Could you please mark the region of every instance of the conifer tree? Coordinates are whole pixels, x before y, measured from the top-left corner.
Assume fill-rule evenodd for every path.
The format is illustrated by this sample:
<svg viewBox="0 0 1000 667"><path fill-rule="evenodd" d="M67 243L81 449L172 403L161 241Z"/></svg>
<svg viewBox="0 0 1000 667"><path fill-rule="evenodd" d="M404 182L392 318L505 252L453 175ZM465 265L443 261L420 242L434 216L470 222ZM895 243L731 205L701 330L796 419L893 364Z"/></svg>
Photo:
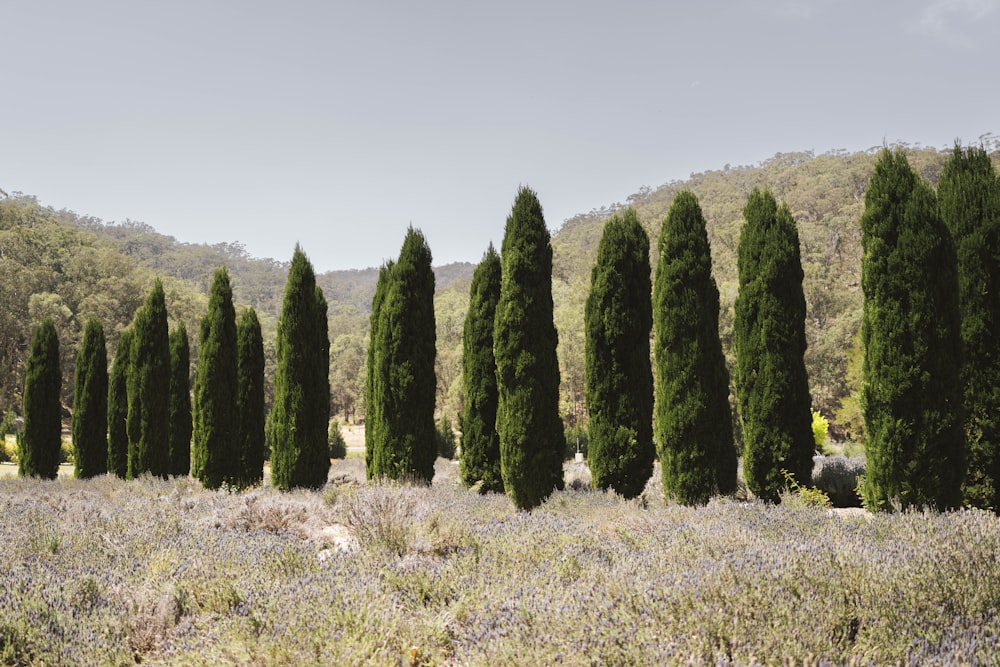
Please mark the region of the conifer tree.
<svg viewBox="0 0 1000 667"><path fill-rule="evenodd" d="M941 175L938 185L938 199L941 215L952 235L957 253L963 358L961 379L963 395L964 427L968 448L968 467L963 487L965 504L1000 511L1000 365L1000 253L1000 180L986 151L981 148L963 148L956 146Z"/></svg>
<svg viewBox="0 0 1000 667"><path fill-rule="evenodd" d="M736 491L737 457L733 436L729 399L729 377L719 334L719 293L712 275L712 263L706 225L698 200L692 192L686 190L677 194L662 225L659 243L654 299L656 384L656 411L655 428L665 495L685 504L704 504L715 491L726 494Z"/></svg>
<svg viewBox="0 0 1000 667"><path fill-rule="evenodd" d="M277 332L276 347L277 364L271 420L273 449L271 454L272 483L281 490L298 487L318 488L326 483L330 462L327 442L330 405L329 370L329 346L326 299L316 282L312 265L297 245L290 266Z"/></svg>
<svg viewBox="0 0 1000 667"><path fill-rule="evenodd" d="M86 323L83 337L77 354L74 383L74 406L72 418L72 428L75 476L79 478L87 478L106 473L108 460L108 375L106 342L103 327L99 319L91 318Z"/></svg>
<svg viewBox="0 0 1000 667"><path fill-rule="evenodd" d="M145 473L166 478L169 471L169 446L168 435L170 360L167 313L162 282L157 278L144 304L138 311L134 319L128 378L128 436L129 440L128 477L134 479Z"/></svg>
<svg viewBox="0 0 1000 667"><path fill-rule="evenodd" d="M638 497L652 474L655 452L652 429L653 413L653 387L649 343L652 320L649 250L649 239L634 210L630 207L624 214L612 216L605 224L591 276L591 285L585 309L586 401L589 417L588 461L594 486L603 489L611 488L626 498Z"/></svg>
<svg viewBox="0 0 1000 667"><path fill-rule="evenodd" d="M494 330L494 350L497 367L498 399L497 431L500 437L501 470L506 492L520 509L529 509L538 505L556 489L562 489L564 484L562 462L566 447L563 426L559 413L559 392L560 374L557 355L558 338L553 319L552 281L552 249L541 206L535 193L523 186L519 191L507 221L501 251L501 289Z"/></svg>
<svg viewBox="0 0 1000 667"><path fill-rule="evenodd" d="M238 476L238 486L244 488L256 485L262 481L265 452L264 348L260 324L255 309L249 308L243 312L237 327L237 389L238 445L240 468Z"/></svg>
<svg viewBox="0 0 1000 667"><path fill-rule="evenodd" d="M188 476L191 468L191 447L193 427L191 401L190 374L190 352L189 341L184 322L180 321L174 331L169 334L170 362L169 433L169 451L170 461L169 474L176 476Z"/></svg>
<svg viewBox="0 0 1000 667"><path fill-rule="evenodd" d="M127 328L120 334L110 374L107 409L108 436L107 453L107 472L123 479L128 477L128 433L127 429L128 401L127 386L130 361L132 330Z"/></svg>
<svg viewBox="0 0 1000 667"><path fill-rule="evenodd" d="M61 440L61 412L60 397L62 377L60 367L58 336L52 319L47 318L35 329L26 366L22 413L24 420L23 430L18 439L18 474L23 477L32 476L55 480L58 474Z"/></svg>
<svg viewBox="0 0 1000 667"><path fill-rule="evenodd" d="M862 400L867 434L865 500L870 509L889 509L894 499L907 507L931 506L940 509L959 507L966 462L961 406L961 342L957 258L951 237L940 217L933 191L912 171L904 154L884 149L869 182L862 219L862 287L864 295L862 338L864 349Z"/></svg>
<svg viewBox="0 0 1000 667"><path fill-rule="evenodd" d="M227 270L223 267L215 271L207 312L201 322L199 356L194 388L193 423L192 474L208 489L218 488L223 484L236 484L239 467L237 409L237 333L231 286Z"/></svg>
<svg viewBox="0 0 1000 667"><path fill-rule="evenodd" d="M754 188L744 209L744 222L738 248L739 293L735 304L734 337L736 356L735 382L744 438L744 476L749 488L757 497L775 503L786 484L782 471L790 472L799 485L810 484L815 445L811 428L811 401L804 358L806 348L805 325L806 306L802 286L803 277L797 229L787 205L778 205L772 193Z"/></svg>
<svg viewBox="0 0 1000 667"><path fill-rule="evenodd" d="M461 446L460 473L463 483L468 487L480 482L479 493L500 492L504 490L500 467L500 448L496 425L498 394L493 340L495 316L501 285L501 260L492 243L474 272L470 288L470 300L463 331L462 380L464 397L464 410L461 422Z"/></svg>
<svg viewBox="0 0 1000 667"><path fill-rule="evenodd" d="M387 453L380 445L385 428L383 424L383 405L387 399L385 395L388 373L387 356L381 352L382 341L381 314L386 292L390 289L393 273L394 262L389 261L381 267L373 296L366 369L365 449L366 453L366 477L370 480L383 475L383 470L389 469L391 463L384 460L383 455Z"/></svg>

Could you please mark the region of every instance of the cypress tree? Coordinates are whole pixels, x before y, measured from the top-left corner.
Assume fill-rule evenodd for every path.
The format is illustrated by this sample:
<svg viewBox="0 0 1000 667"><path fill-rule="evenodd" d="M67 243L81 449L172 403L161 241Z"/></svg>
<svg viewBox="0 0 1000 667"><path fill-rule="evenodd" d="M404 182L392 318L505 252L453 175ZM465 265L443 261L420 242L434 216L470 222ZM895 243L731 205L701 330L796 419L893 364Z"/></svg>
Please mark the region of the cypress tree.
<svg viewBox="0 0 1000 667"><path fill-rule="evenodd" d="M588 461L594 486L603 489L612 488L627 499L638 496L643 490L652 473L655 454L652 429L653 413L653 387L649 343L652 320L649 250L649 239L634 210L630 208L621 215L612 216L605 225L591 276L591 285L585 309L586 401L589 417Z"/></svg>
<svg viewBox="0 0 1000 667"><path fill-rule="evenodd" d="M862 220L862 286L864 297L862 336L864 349L862 401L868 438L864 496L871 509L888 509L895 498L904 506L931 506L941 509L957 507L961 502L961 485L965 470L965 440L962 428L961 399L961 342L957 259L952 239L938 212L934 193L911 169L903 153L884 150L875 167L866 194Z"/></svg>
<svg viewBox="0 0 1000 667"><path fill-rule="evenodd" d="M23 399L23 411L24 425L18 441L18 476L33 476L55 480L58 474L61 440L61 413L60 396L62 379L60 365L58 336L53 321L48 317L35 330L27 363Z"/></svg>
<svg viewBox="0 0 1000 667"><path fill-rule="evenodd" d="M131 329L126 329L119 337L109 379L109 385L107 411L108 435L107 454L107 472L124 479L128 476L128 434L127 430L128 400L127 389L132 333Z"/></svg>
<svg viewBox="0 0 1000 667"><path fill-rule="evenodd" d="M475 270L470 287L470 299L463 332L462 380L464 399L464 410L461 422L461 445L460 472L463 483L468 487L480 482L480 493L503 492L503 482L500 467L499 437L496 428L498 393L494 352L493 331L501 284L501 259L491 243L483 258Z"/></svg>
<svg viewBox="0 0 1000 667"><path fill-rule="evenodd" d="M255 310L249 307L242 315L237 326L237 397L239 469L238 485L243 488L256 485L262 481L265 452L264 350L260 323Z"/></svg>
<svg viewBox="0 0 1000 667"><path fill-rule="evenodd" d="M193 428L190 383L190 358L189 341L184 322L180 321L175 329L169 336L170 360L169 434L169 455L170 461L169 474L176 476L187 476L191 468L191 445Z"/></svg>
<svg viewBox="0 0 1000 667"><path fill-rule="evenodd" d="M366 455L366 476L369 480L385 474L381 471L389 469L389 462L383 459L384 448L380 446L382 435L386 430L383 426L383 406L386 400L385 389L388 379L387 355L382 352L381 310L392 279L394 262L390 261L383 265L380 270L373 299L370 320L369 342L367 354L366 379L365 443Z"/></svg>
<svg viewBox="0 0 1000 667"><path fill-rule="evenodd" d="M194 387L192 473L207 488L214 489L224 484L236 484L239 466L237 446L238 431L237 418L237 333L231 286L227 270L223 267L216 270L211 288L207 313L201 321L199 358Z"/></svg>
<svg viewBox="0 0 1000 667"><path fill-rule="evenodd" d="M1000 181L988 154L981 148L962 149L957 145L941 174L938 186L938 199L941 215L952 235L957 253L963 360L961 379L965 419L964 429L968 447L968 467L963 487L964 502L968 505L1000 511L1000 382L1000 299L1000 254Z"/></svg>
<svg viewBox="0 0 1000 667"><path fill-rule="evenodd" d="M277 364L271 422L273 445L271 457L272 467L272 483L281 490L297 487L318 488L326 484L330 463L327 441L330 406L329 371L329 347L326 300L316 282L312 265L297 245L290 266L277 333L276 348Z"/></svg>
<svg viewBox="0 0 1000 667"><path fill-rule="evenodd" d="M685 504L704 504L715 491L726 494L736 491L737 457L733 435L729 401L729 377L719 334L719 293L712 275L712 263L705 221L696 196L691 191L682 191L676 196L662 225L658 248L659 257L654 292L656 387L656 415L655 426L665 495Z"/></svg>
<svg viewBox="0 0 1000 667"><path fill-rule="evenodd" d="M435 361L436 349L436 332L433 307L434 281L431 252L422 233L411 227L407 233L398 259L392 267L382 295L374 354L376 372L381 374L381 389L374 397L382 402L375 410L380 416L377 429L376 452L373 459L378 465L368 472L373 477L385 477L396 479L408 477L430 484L434 474L434 463L437 457L437 433L434 420L436 389Z"/></svg>
<svg viewBox="0 0 1000 667"><path fill-rule="evenodd" d="M562 489L564 484L562 462L566 447L563 427L559 412L559 392L560 374L557 355L558 336L554 325L551 283L552 265L552 249L541 206L535 193L523 186L519 191L507 221L501 251L501 289L494 330L494 350L497 367L498 398L497 431L500 437L501 470L506 492L520 509L529 509L538 505L556 489Z"/></svg>
<svg viewBox="0 0 1000 667"><path fill-rule="evenodd" d="M166 478L169 470L169 449L168 434L170 361L168 325L164 291L160 280L156 279L147 299L136 315L133 327L128 378L128 436L129 440L128 477L134 479L145 473Z"/></svg>
<svg viewBox="0 0 1000 667"><path fill-rule="evenodd" d="M736 356L735 382L744 437L744 474L749 490L766 501L776 502L785 485L782 470L789 471L800 485L810 484L815 445L811 427L811 401L804 362L806 305L802 288L803 275L796 225L786 204L778 206L772 193L754 188L744 209L744 223L738 249L739 293L735 304L734 337Z"/></svg>
<svg viewBox="0 0 1000 667"><path fill-rule="evenodd" d="M106 342L103 327L99 319L91 318L86 323L83 337L76 359L74 390L74 406L72 420L72 432L76 478L87 478L106 473L108 461L108 375Z"/></svg>

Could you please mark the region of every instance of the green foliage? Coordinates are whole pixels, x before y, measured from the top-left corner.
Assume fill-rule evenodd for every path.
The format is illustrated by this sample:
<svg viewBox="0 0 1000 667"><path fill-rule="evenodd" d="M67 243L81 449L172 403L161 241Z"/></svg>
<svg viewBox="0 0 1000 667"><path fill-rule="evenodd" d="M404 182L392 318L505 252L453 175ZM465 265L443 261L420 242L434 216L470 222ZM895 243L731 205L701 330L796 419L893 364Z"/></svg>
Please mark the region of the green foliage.
<svg viewBox="0 0 1000 667"><path fill-rule="evenodd" d="M387 293L391 288L394 262L390 260L380 270L372 302L369 342L367 353L366 374L365 448L366 452L366 478L371 479L389 467L389 462L385 460L386 450L382 445L384 434L388 432L384 422L384 405L387 401L387 388L389 369L387 356L381 348L384 334L381 328L382 322L382 309Z"/></svg>
<svg viewBox="0 0 1000 667"><path fill-rule="evenodd" d="M501 469L505 490L518 508L529 509L537 506L555 489L563 489L562 457L565 450L565 436L559 414L559 366L556 352L558 337L553 321L552 278L552 251L549 234L537 196L532 190L522 186L507 220L501 252L501 286L494 331L494 351L497 367L498 399L497 429L500 439Z"/></svg>
<svg viewBox="0 0 1000 667"><path fill-rule="evenodd" d="M107 468L108 473L116 475L124 480L128 474L128 449L129 451L127 424L128 412L128 378L132 340L132 329L127 329L120 335L109 378L109 384L107 413L108 433Z"/></svg>
<svg viewBox="0 0 1000 667"><path fill-rule="evenodd" d="M788 491L791 496L796 498L806 506L824 508L832 507L832 503L828 495L823 491L815 487L801 486L795 479L793 474L783 468L781 472L786 482Z"/></svg>
<svg viewBox="0 0 1000 667"><path fill-rule="evenodd" d="M283 490L299 487L318 488L326 484L330 463L327 441L330 414L329 351L327 304L322 291L316 284L313 266L297 245L290 265L276 341L277 368L275 376L274 401L271 412L272 453L272 484Z"/></svg>
<svg viewBox="0 0 1000 667"><path fill-rule="evenodd" d="M190 380L190 352L188 335L182 319L169 335L170 361L169 432L169 474L176 476L187 476L191 468L191 446L193 429Z"/></svg>
<svg viewBox="0 0 1000 667"><path fill-rule="evenodd" d="M224 484L235 485L239 476L240 458L237 395L238 391L237 358L237 326L228 271L224 267L216 270L210 294L208 312L201 321L199 357L194 387L193 422L192 474L207 488L214 489Z"/></svg>
<svg viewBox="0 0 1000 667"><path fill-rule="evenodd" d="M501 279L501 260L491 243L474 273L470 289L469 305L464 324L462 367L464 406L461 422L461 446L460 469L462 482L468 487L480 482L480 493L503 492L503 482L500 469L500 446L496 426L498 395L493 337L497 303L500 295Z"/></svg>
<svg viewBox="0 0 1000 667"><path fill-rule="evenodd" d="M239 467L235 484L241 489L259 484L262 480L265 457L265 403L264 386L265 364L261 326L255 310L249 307L243 313L237 325L237 385L236 398L238 426L236 447L238 455Z"/></svg>
<svg viewBox="0 0 1000 667"><path fill-rule="evenodd" d="M649 345L652 317L649 252L649 241L632 208L622 214L613 216L605 225L591 277L591 286L585 310L586 382L586 403L590 419L588 461L594 487L613 490L624 497L631 498L641 494L652 472L655 453L652 430L653 410L653 386Z"/></svg>
<svg viewBox="0 0 1000 667"><path fill-rule="evenodd" d="M446 413L443 413L436 429L437 455L445 459L451 460L455 458L456 450L456 440L454 431L450 419Z"/></svg>
<svg viewBox="0 0 1000 667"><path fill-rule="evenodd" d="M943 168L938 187L938 203L942 219L952 234L957 253L963 358L961 380L965 412L964 429L968 445L968 468L963 487L963 497L967 505L1000 511L1000 381L1000 297L1000 218L1000 178L983 148L961 148L957 145Z"/></svg>
<svg viewBox="0 0 1000 667"><path fill-rule="evenodd" d="M18 441L18 476L35 476L54 480L58 472L61 442L61 407L60 402L61 380L58 335L51 319L46 319L35 330L26 367L23 407L24 427Z"/></svg>
<svg viewBox="0 0 1000 667"><path fill-rule="evenodd" d="M779 206L770 191L754 189L744 209L745 223L740 236L738 260L739 292L735 305L734 340L737 358L735 380L744 440L744 474L749 490L766 501L777 502L784 483L781 470L786 470L806 486L811 475L814 444L811 426L811 401L804 359L806 347L805 324L806 304L802 289L803 273L800 260L799 240L795 222L786 204Z"/></svg>
<svg viewBox="0 0 1000 667"><path fill-rule="evenodd" d="M169 472L169 426L168 422L170 366L169 335L163 283L157 278L143 306L137 313L133 327L127 384L128 404L127 428L128 432L128 478L133 479L145 473L166 477Z"/></svg>
<svg viewBox="0 0 1000 667"><path fill-rule="evenodd" d="M933 192L912 170L904 154L884 150L869 183L861 224L863 245L862 284L865 298L862 337L865 352L863 398L867 435L866 506L871 509L890 510L894 499L905 507L933 506L940 509L959 507L966 461L961 409L961 342L957 261L952 238L940 218Z"/></svg>
<svg viewBox="0 0 1000 667"><path fill-rule="evenodd" d="M589 450L589 434L587 426L579 423L565 427L564 432L566 447L564 454L564 459L574 459L578 451L586 460Z"/></svg>
<svg viewBox="0 0 1000 667"><path fill-rule="evenodd" d="M76 358L74 399L72 422L72 440L74 449L75 475L80 479L107 473L108 429L108 387L109 383L106 344L103 326L97 318L91 318L86 325L83 339Z"/></svg>
<svg viewBox="0 0 1000 667"><path fill-rule="evenodd" d="M824 451L825 446L828 435L829 425L829 420L817 410L811 410L812 417L811 426L813 435L813 439L818 451Z"/></svg>
<svg viewBox="0 0 1000 667"><path fill-rule="evenodd" d="M347 454L346 442L342 433L339 421L336 419L331 419L328 431L328 441L329 455L331 459L345 459Z"/></svg>
<svg viewBox="0 0 1000 667"><path fill-rule="evenodd" d="M706 225L698 200L691 191L683 191L676 196L663 223L658 246L658 260L654 294L656 386L655 427L661 465L664 493L684 504L704 504L715 491L730 495L736 489L737 463L729 398L729 377L719 334L719 293L712 275L712 263Z"/></svg>
<svg viewBox="0 0 1000 667"><path fill-rule="evenodd" d="M13 434L17 432L17 414L12 410L8 410L4 414L2 419L0 419L0 435Z"/></svg>

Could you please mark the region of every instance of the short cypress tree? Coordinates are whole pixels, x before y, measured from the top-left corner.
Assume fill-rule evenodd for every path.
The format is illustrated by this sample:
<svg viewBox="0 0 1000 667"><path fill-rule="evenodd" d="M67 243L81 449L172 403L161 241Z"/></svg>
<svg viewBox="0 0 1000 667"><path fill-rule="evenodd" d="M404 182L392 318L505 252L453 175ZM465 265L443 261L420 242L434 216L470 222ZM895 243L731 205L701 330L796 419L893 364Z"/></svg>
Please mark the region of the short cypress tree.
<svg viewBox="0 0 1000 667"><path fill-rule="evenodd" d="M557 355L558 335L553 321L552 278L552 249L541 206L535 193L523 186L519 191L507 221L501 251L502 277L494 333L494 350L497 367L498 397L497 431L500 437L501 470L506 492L520 509L529 509L538 505L555 490L564 487L562 464L566 446L563 426L559 413L559 392L560 374Z"/></svg>
<svg viewBox="0 0 1000 667"><path fill-rule="evenodd" d="M382 443L382 435L386 430L383 426L383 405L387 399L384 394L388 378L387 356L382 351L381 310L392 280L394 262L390 261L383 265L380 270L372 303L366 370L365 448L366 452L366 475L369 480L385 474L381 471L389 468L390 462L384 460L383 455L387 453L378 443Z"/></svg>
<svg viewBox="0 0 1000 667"><path fill-rule="evenodd" d="M194 387L192 473L208 489L218 488L223 484L236 484L239 468L237 409L237 337L234 305L228 271L223 267L216 270L211 288L207 313L201 321L199 358Z"/></svg>
<svg viewBox="0 0 1000 667"><path fill-rule="evenodd" d="M649 239L634 210L630 207L622 214L612 216L605 224L591 276L591 285L585 309L586 401L589 417L588 461L594 486L603 489L611 488L626 498L638 497L652 474L655 452L652 429L653 413L653 387L649 343L652 319L649 249Z"/></svg>
<svg viewBox="0 0 1000 667"><path fill-rule="evenodd" d="M705 221L696 196L691 191L681 191L675 198L662 225L659 241L654 297L656 385L656 411L655 428L665 495L685 504L705 504L715 491L725 494L735 491L737 480L737 454L734 444L729 399L729 377L719 334L719 293L712 275L712 263Z"/></svg>
<svg viewBox="0 0 1000 667"><path fill-rule="evenodd" d="M128 378L128 435L129 439L128 478L133 479L145 473L166 478L169 472L169 390L170 368L169 337L165 298L162 282L157 278L144 304L137 313L134 321Z"/></svg>
<svg viewBox="0 0 1000 667"><path fill-rule="evenodd" d="M107 472L124 479L128 476L128 436L127 427L128 405L127 387L130 358L132 330L128 328L120 334L110 374L107 410L108 435L107 452Z"/></svg>
<svg viewBox="0 0 1000 667"><path fill-rule="evenodd" d="M894 498L907 507L931 506L942 509L960 506L966 461L961 405L961 343L957 259L952 239L939 215L933 191L911 169L903 153L884 150L876 165L866 194L862 220L862 286L864 297L862 336L864 351L862 401L868 438L866 448L867 459L864 494L868 508L888 510Z"/></svg>
<svg viewBox="0 0 1000 667"><path fill-rule="evenodd" d="M103 327L99 319L92 318L87 321L76 361L74 384L74 406L72 418L75 475L79 478L87 478L107 473L108 459L108 375L106 342Z"/></svg>
<svg viewBox="0 0 1000 667"><path fill-rule="evenodd" d="M804 358L806 348L805 325L806 306L802 286L803 277L797 229L787 205L778 206L772 193L754 188L744 209L745 224L742 229L738 250L739 293L735 304L734 337L736 356L735 382L744 437L744 474L748 487L756 496L775 503L786 484L782 471L790 472L801 486L810 484L815 446L811 426L811 401Z"/></svg>
<svg viewBox="0 0 1000 667"><path fill-rule="evenodd" d="M61 440L61 413L60 396L62 379L60 365L58 336L53 321L47 318L35 330L27 363L23 399L23 411L24 425L18 441L18 476L33 476L55 480L58 474Z"/></svg>
<svg viewBox="0 0 1000 667"><path fill-rule="evenodd" d="M483 258L475 270L470 287L470 300L463 331L462 381L464 399L464 409L461 421L461 444L460 473L463 483L468 487L480 482L480 493L502 492L504 488L500 467L499 437L496 428L498 394L493 339L495 317L501 284L501 259L491 243Z"/></svg>
<svg viewBox="0 0 1000 667"><path fill-rule="evenodd" d="M170 362L169 433L169 455L170 461L169 474L176 476L187 476L191 468L191 446L193 427L191 401L190 374L190 354L189 341L184 322L180 321L175 329L169 334Z"/></svg>
<svg viewBox="0 0 1000 667"><path fill-rule="evenodd" d="M271 420L273 447L271 455L273 484L280 489L299 487L318 488L326 484L330 463L327 441L330 405L329 370L329 346L326 299L316 282L312 265L297 245L290 266L277 332L276 347L277 364Z"/></svg>
<svg viewBox="0 0 1000 667"><path fill-rule="evenodd" d="M374 448L383 450L372 458L381 465L368 472L374 477L409 478L430 483L434 474L434 463L437 457L437 442L434 412L436 393L435 357L436 353L436 334L433 303L434 287L431 252L422 233L411 227L407 233L398 259L392 267L380 304L374 354L376 372L381 373L381 390L374 397L382 402L376 410L380 416Z"/></svg>
<svg viewBox="0 0 1000 667"><path fill-rule="evenodd" d="M249 307L243 313L237 325L237 389L238 445L240 468L238 476L238 486L244 488L256 485L262 481L265 452L264 350L260 323L255 310Z"/></svg>
<svg viewBox="0 0 1000 667"><path fill-rule="evenodd" d="M964 428L968 446L968 467L963 487L965 504L1000 512L1000 381L1000 297L1000 255L996 252L1000 245L1000 181L989 156L983 148L962 148L956 146L941 175L938 185L938 199L941 215L952 235L957 252L963 352L962 381L965 415Z"/></svg>

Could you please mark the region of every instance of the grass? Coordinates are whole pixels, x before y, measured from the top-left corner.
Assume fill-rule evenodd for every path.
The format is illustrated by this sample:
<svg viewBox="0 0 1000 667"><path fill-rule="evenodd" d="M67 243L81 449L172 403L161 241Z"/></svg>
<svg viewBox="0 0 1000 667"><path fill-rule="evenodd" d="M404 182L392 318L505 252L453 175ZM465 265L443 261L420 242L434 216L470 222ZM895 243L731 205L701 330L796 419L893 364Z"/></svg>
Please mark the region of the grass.
<svg viewBox="0 0 1000 667"><path fill-rule="evenodd" d="M807 507L790 496L779 506L719 499L700 509L664 504L655 474L644 497L631 501L589 489L558 492L532 513L518 512L504 496L473 493L458 486L456 465L439 460L433 486L366 485L361 458L334 461L329 483L322 491L280 493L266 486L241 494L204 490L192 479L121 481L107 476L88 481L0 479L0 664L310 664L443 665L632 664L991 664L1000 635L1000 519L986 512L867 514Z"/></svg>

